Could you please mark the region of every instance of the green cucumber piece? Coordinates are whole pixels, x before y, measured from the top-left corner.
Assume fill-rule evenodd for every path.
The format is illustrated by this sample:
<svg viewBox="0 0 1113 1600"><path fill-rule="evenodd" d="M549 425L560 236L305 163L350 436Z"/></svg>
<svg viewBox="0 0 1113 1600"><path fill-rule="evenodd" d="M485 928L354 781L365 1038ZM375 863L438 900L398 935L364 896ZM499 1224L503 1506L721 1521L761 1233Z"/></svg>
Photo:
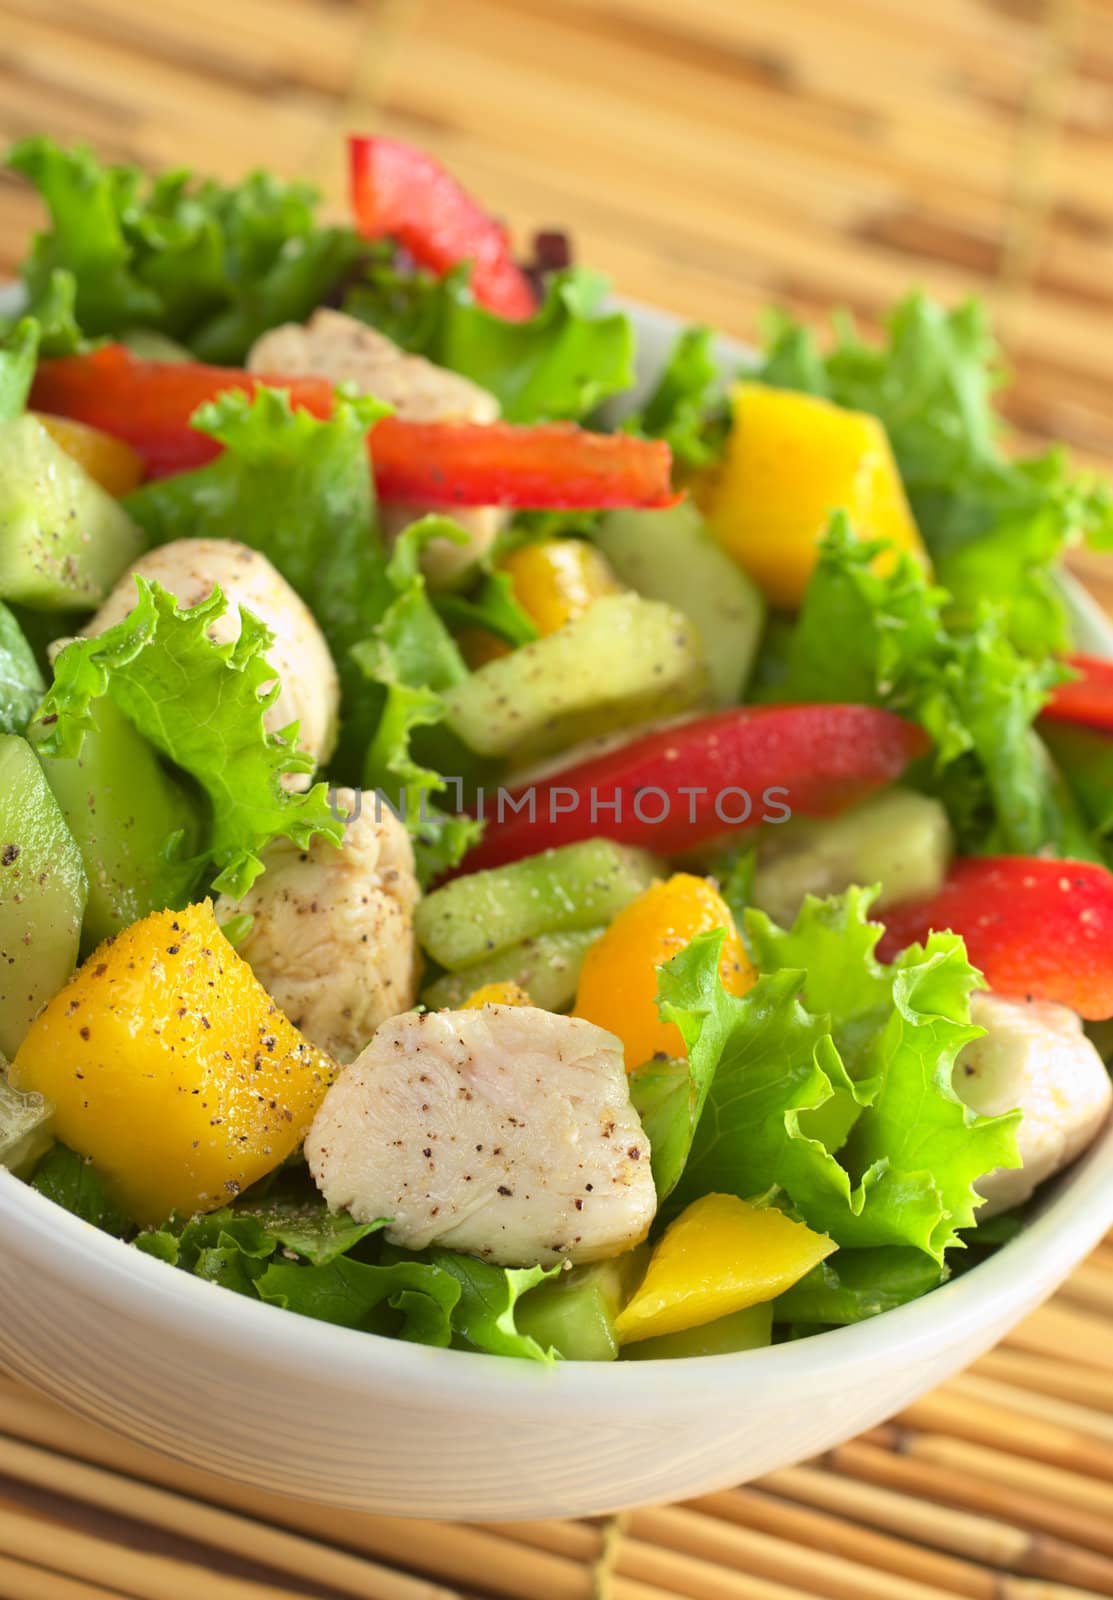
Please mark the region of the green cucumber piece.
<svg viewBox="0 0 1113 1600"><path fill-rule="evenodd" d="M619 1257L570 1269L530 1290L517 1304L516 1320L519 1331L532 1337L545 1349L554 1348L565 1360L606 1361L618 1358L618 1343L614 1329L615 1319L643 1277L649 1252L642 1246Z"/></svg>
<svg viewBox="0 0 1113 1600"><path fill-rule="evenodd" d="M670 1359L731 1353L764 1347L772 1342L773 1303L765 1303L744 1309L695 1328L640 1341L624 1346L621 1353L623 1359Z"/></svg>
<svg viewBox="0 0 1113 1600"><path fill-rule="evenodd" d="M602 597L583 615L543 637L481 667L444 694L447 723L470 748L484 755L523 758L559 751L580 740L646 721L677 714L708 702L710 682L701 642L693 623L674 607L630 593Z"/></svg>
<svg viewBox="0 0 1113 1600"><path fill-rule="evenodd" d="M33 651L16 618L8 608L0 602L0 733L22 733L45 693L44 681Z"/></svg>
<svg viewBox="0 0 1113 1600"><path fill-rule="evenodd" d="M157 330L143 327L133 327L121 333L119 342L126 346L134 355L145 361L181 363L191 362L195 359L189 349Z"/></svg>
<svg viewBox="0 0 1113 1600"><path fill-rule="evenodd" d="M30 744L18 735L0 735L0 1053L12 1059L36 1015L69 978L76 962L87 889L83 860Z"/></svg>
<svg viewBox="0 0 1113 1600"><path fill-rule="evenodd" d="M454 973L540 934L590 929L607 923L657 877L658 865L650 854L602 838L552 849L510 864L457 878L425 897L415 912L415 927L420 944L443 967Z"/></svg>
<svg viewBox="0 0 1113 1600"><path fill-rule="evenodd" d="M50 1126L54 1110L41 1094L19 1091L11 1085L7 1075L7 1063L0 1056L0 1165L20 1176L26 1176L53 1142Z"/></svg>
<svg viewBox="0 0 1113 1600"><path fill-rule="evenodd" d="M938 800L896 786L831 819L794 818L787 823L762 827L751 902L783 926L791 926L807 892L822 896L841 892L853 884L882 886L874 909L933 894L942 886L952 849L952 835L945 810Z"/></svg>
<svg viewBox="0 0 1113 1600"><path fill-rule="evenodd" d="M659 511L617 510L606 514L592 537L620 580L652 600L666 600L686 615L698 628L711 678L715 705L735 705L741 698L762 637L766 611L765 599L758 588L718 543L698 509L689 499L674 507Z"/></svg>
<svg viewBox="0 0 1113 1600"><path fill-rule="evenodd" d="M35 417L27 415L0 424L0 597L46 611L85 611L98 607L118 579L145 549L145 536L118 503L53 440Z"/></svg>
<svg viewBox="0 0 1113 1600"><path fill-rule="evenodd" d="M446 973L432 982L422 995L422 1002L431 1009L456 1009L476 990L492 983L513 982L526 992L534 1005L542 1009L557 1012L567 1010L574 1001L584 954L604 929L594 927L589 929L540 934L512 946L496 955L455 972Z"/></svg>
<svg viewBox="0 0 1113 1600"><path fill-rule="evenodd" d="M186 904L198 874L189 863L201 846L200 812L183 786L165 770L155 751L109 699L101 698L89 710L90 723L76 758L41 757L43 769L84 860L89 887L83 930L83 945L86 950L154 911ZM27 732L33 744L46 731L37 722ZM167 855L167 843L176 833L181 836L171 859Z"/></svg>

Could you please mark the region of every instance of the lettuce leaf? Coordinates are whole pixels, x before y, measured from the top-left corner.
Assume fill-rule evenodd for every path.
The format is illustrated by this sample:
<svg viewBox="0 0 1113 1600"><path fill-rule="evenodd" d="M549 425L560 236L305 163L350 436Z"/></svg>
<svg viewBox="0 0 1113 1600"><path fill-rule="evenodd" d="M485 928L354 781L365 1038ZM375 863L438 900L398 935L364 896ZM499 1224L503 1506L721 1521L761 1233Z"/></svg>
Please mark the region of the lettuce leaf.
<svg viewBox="0 0 1113 1600"><path fill-rule="evenodd" d="M31 1186L44 1196L86 1222L116 1237L125 1237L135 1226L113 1201L99 1172L83 1157L62 1143L55 1143L36 1165L31 1180Z"/></svg>
<svg viewBox="0 0 1113 1600"><path fill-rule="evenodd" d="M332 769L341 781L355 782L383 703L354 659L352 648L368 639L394 599L385 550L376 526L374 486L366 446L366 429L386 410L377 401L338 399L333 416L325 421L291 408L286 392L261 388L252 396L233 391L198 409L193 424L225 446L221 455L204 467L156 481L128 496L124 504L154 545L196 536L239 540L265 555L308 605L323 632L337 666L341 685L341 729Z"/></svg>
<svg viewBox="0 0 1113 1600"><path fill-rule="evenodd" d="M720 368L714 351L715 335L710 328L694 324L679 334L664 370L645 404L625 421L625 428L667 441L677 464L694 470L711 465L721 458L730 424L729 409Z"/></svg>
<svg viewBox="0 0 1113 1600"><path fill-rule="evenodd" d="M4 604L0 602L0 733L23 733L42 699L44 682L32 649L13 614Z"/></svg>
<svg viewBox="0 0 1113 1600"><path fill-rule="evenodd" d="M49 212L49 228L38 235L22 272L33 314L50 294L54 273L69 272L76 287L76 318L84 334L117 336L139 327L157 330L188 346L200 360L238 364L258 334L278 323L307 317L366 249L351 228L321 228L316 221L317 196L313 188L256 171L234 187L211 180L195 182L181 169L149 180L138 166L103 166L84 145L67 150L43 135L20 140L8 154L8 164L37 187Z"/></svg>
<svg viewBox="0 0 1113 1600"><path fill-rule="evenodd" d="M520 1297L541 1282L560 1273L560 1265L548 1269L538 1266L522 1269L505 1268L464 1255L434 1248L428 1252L428 1261L459 1284L459 1299L453 1313L453 1330L465 1345L482 1352L548 1362L556 1359L554 1351L544 1349L534 1338L518 1331L515 1318L515 1308Z"/></svg>
<svg viewBox="0 0 1113 1600"><path fill-rule="evenodd" d="M779 313L769 320L760 381L821 395L838 404L878 415L889 434L918 524L958 615L973 618L984 595L1007 607L1010 639L1028 654L1041 655L1067 644L1066 612L1050 570L1067 544L1083 537L1099 549L1113 547L1113 494L1094 475L1073 473L1066 452L1055 448L1038 457L1017 460L1003 449L1004 428L992 400L1000 381L997 349L988 329L984 310L976 301L948 310L919 293L899 301L886 320L886 340L877 346L862 340L848 317L837 319L834 347L825 355L806 327Z"/></svg>
<svg viewBox="0 0 1113 1600"><path fill-rule="evenodd" d="M225 611L226 600L218 588L197 607L183 610L166 590L137 576L138 604L126 618L97 637L74 640L61 651L40 715L48 730L42 742L47 754L66 757L78 754L92 705L105 694L165 757L193 777L209 799L210 811L208 847L197 866L218 869L213 888L239 897L263 869L259 852L279 835L305 848L316 833L339 844L343 827L330 810L324 783L302 794L289 793L282 785L284 774L312 772L312 759L294 748L295 727L273 735L264 728L263 715L279 691L264 655L272 636L250 612L241 611L242 629L236 642L220 646L208 638L206 628Z"/></svg>
<svg viewBox="0 0 1113 1600"><path fill-rule="evenodd" d="M605 278L576 267L552 275L537 313L522 322L510 322L478 307L471 294L466 266L437 279L425 273L400 273L391 260L378 260L367 270L366 279L347 292L343 310L370 324L408 350L458 372L495 394L507 421L525 423L546 419L581 420L609 396L623 391L633 382L634 332L625 314L601 310L608 286Z"/></svg>
<svg viewBox="0 0 1113 1600"><path fill-rule="evenodd" d="M925 948L913 946L888 967L873 953L880 930L866 921L871 893L853 890L824 902L809 898L790 934L777 929L758 912L747 916L747 932L763 974L746 996L731 996L722 986L717 967L723 932L702 935L658 972L661 1017L679 1025L688 1050L697 1102L690 1152L669 1210L711 1191L752 1195L779 1188L800 1218L849 1249L888 1245L918 1248L938 1263L976 1218L975 1180L998 1166L1016 1165L1015 1116L980 1118L963 1107L949 1083L956 1053L979 1032L969 1022L969 996L978 979L956 935L933 935Z"/></svg>
<svg viewBox="0 0 1113 1600"><path fill-rule="evenodd" d="M774 1303L774 1321L822 1325L844 1325L864 1320L923 1296L946 1279L947 1271L929 1256L916 1249L890 1246L870 1249L844 1250L815 1267Z"/></svg>
<svg viewBox="0 0 1113 1600"><path fill-rule="evenodd" d="M946 803L963 851L1030 853L1067 842L1067 823L1057 802L1048 758L1032 726L1052 687L1068 674L1054 659L1034 661L1019 653L1008 639L1000 612L983 607L972 627L949 628L945 619L947 592L929 583L913 558L901 554L886 575L872 569L880 545L856 541L844 513L833 517L797 623L788 641L782 673L769 697L781 701L854 702L884 706L922 724L935 743L935 771L928 783Z"/></svg>
<svg viewBox="0 0 1113 1600"><path fill-rule="evenodd" d="M385 573L394 595L369 639L352 652L361 671L384 695L383 711L363 764L363 786L385 796L403 817L413 837L419 877L423 885L458 862L479 836L482 826L468 817L451 815L436 805L435 798L451 786L439 771L417 759L411 746L418 729L438 729L444 718L443 692L467 676L467 670L456 644L428 594L420 567L420 550L434 536L466 540L466 534L448 519L434 514L412 523L399 534Z"/></svg>

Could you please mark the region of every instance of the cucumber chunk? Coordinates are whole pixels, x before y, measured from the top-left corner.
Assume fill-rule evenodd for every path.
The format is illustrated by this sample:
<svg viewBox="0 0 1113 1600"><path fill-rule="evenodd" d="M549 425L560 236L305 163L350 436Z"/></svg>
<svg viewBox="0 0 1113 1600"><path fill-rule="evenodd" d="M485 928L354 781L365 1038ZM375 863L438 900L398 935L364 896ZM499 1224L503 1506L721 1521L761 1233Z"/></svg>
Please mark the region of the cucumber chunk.
<svg viewBox="0 0 1113 1600"><path fill-rule="evenodd" d="M533 1337L544 1349L555 1348L565 1360L615 1360L619 1354L614 1321L644 1274L649 1251L643 1246L616 1258L574 1268L540 1284L521 1298L515 1311L518 1331Z"/></svg>
<svg viewBox="0 0 1113 1600"><path fill-rule="evenodd" d="M647 598L667 601L686 615L698 628L711 677L715 705L731 705L740 701L762 637L766 608L762 593L713 536L703 517L690 500L661 511L616 510L604 516L593 538L620 580Z"/></svg>
<svg viewBox="0 0 1113 1600"><path fill-rule="evenodd" d="M657 862L647 852L600 839L555 848L502 867L488 869L455 879L427 896L415 912L415 927L420 944L442 966L454 973L542 934L591 929L607 923L657 877Z"/></svg>
<svg viewBox="0 0 1113 1600"><path fill-rule="evenodd" d="M166 771L153 748L106 697L90 707L91 725L86 732L78 756L69 759L41 756L43 769L82 855L89 884L82 943L87 950L151 912L184 905L196 880L196 869L187 864L200 848L200 813L183 786ZM176 832L182 835L172 860L166 857L166 844ZM32 743L45 731L36 722L27 731Z"/></svg>
<svg viewBox="0 0 1113 1600"><path fill-rule="evenodd" d="M622 1360L676 1358L723 1354L764 1347L771 1343L773 1312L772 1302L750 1307L697 1327L636 1342L622 1348Z"/></svg>
<svg viewBox="0 0 1113 1600"><path fill-rule="evenodd" d="M41 1094L25 1093L14 1088L8 1080L6 1063L0 1055L0 1165L21 1176L25 1176L53 1142L50 1127L53 1109Z"/></svg>
<svg viewBox="0 0 1113 1600"><path fill-rule="evenodd" d="M103 601L115 582L145 548L144 534L116 501L102 488L52 439L35 416L26 415L0 424L0 596L44 611L80 611L93 609Z"/></svg>
<svg viewBox="0 0 1113 1600"><path fill-rule="evenodd" d="M875 909L935 893L943 883L952 849L951 829L943 806L935 799L896 786L829 820L802 818L762 829L751 902L783 926L791 926L807 892L822 896L841 892L851 885L882 885Z"/></svg>
<svg viewBox="0 0 1113 1600"><path fill-rule="evenodd" d="M457 1009L476 990L491 983L511 982L523 989L536 1007L555 1012L567 1010L574 1000L584 955L603 929L593 927L585 930L543 933L514 945L496 955L455 972L445 974L433 981L423 993L422 1002L432 1009Z"/></svg>
<svg viewBox="0 0 1113 1600"><path fill-rule="evenodd" d="M484 755L522 758L561 750L578 740L684 711L708 702L710 681L698 632L688 618L671 606L630 593L599 598L585 614L543 637L481 667L444 694L447 723L470 748Z"/></svg>
<svg viewBox="0 0 1113 1600"><path fill-rule="evenodd" d="M64 985L75 967L87 890L86 877L81 855L30 745L18 735L0 735L0 1052L11 1059L39 1010Z"/></svg>

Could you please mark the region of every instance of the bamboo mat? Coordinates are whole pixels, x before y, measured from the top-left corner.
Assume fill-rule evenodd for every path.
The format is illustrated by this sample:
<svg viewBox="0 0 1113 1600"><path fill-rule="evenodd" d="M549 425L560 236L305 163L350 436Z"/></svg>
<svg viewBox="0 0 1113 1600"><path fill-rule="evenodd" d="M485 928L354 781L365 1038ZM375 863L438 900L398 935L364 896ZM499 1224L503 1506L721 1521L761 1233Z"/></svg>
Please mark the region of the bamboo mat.
<svg viewBox="0 0 1113 1600"><path fill-rule="evenodd" d="M1013 370L1009 415L1034 443L1061 437L1084 459L1113 470L1113 0L362 0L0 0L0 137L40 130L91 141L104 156L162 167L185 162L230 178L257 164L316 179L334 209L343 207L342 131L381 127L431 146L524 237L537 226L571 227L583 258L608 271L622 291L753 339L761 308L773 300L817 320L834 304L850 305L868 326L912 282L952 299L975 292L989 299ZM273 1600L296 1595L432 1600L481 1595L520 1600L803 1600L1062 1599L1113 1594L1113 1244L1107 1242L1055 1300L967 1373L865 1438L757 1485L616 1521L472 1529L402 1524L335 1513L240 1490L124 1444L0 1380L0 1600ZM7 176L0 178L0 277L13 270L37 221L37 203ZM1078 567L1113 610L1109 565L1087 557Z"/></svg>

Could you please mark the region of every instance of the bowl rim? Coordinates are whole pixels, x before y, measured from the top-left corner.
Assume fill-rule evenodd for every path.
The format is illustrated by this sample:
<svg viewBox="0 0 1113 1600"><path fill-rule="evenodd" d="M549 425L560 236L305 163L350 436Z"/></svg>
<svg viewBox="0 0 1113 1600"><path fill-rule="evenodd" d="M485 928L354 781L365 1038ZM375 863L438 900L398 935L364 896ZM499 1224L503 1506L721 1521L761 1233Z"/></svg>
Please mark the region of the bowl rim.
<svg viewBox="0 0 1113 1600"><path fill-rule="evenodd" d="M82 1221L0 1167L0 1251L65 1282L79 1295L131 1319L221 1351L229 1359L273 1369L290 1382L324 1371L353 1395L381 1393L383 1382L414 1384L447 1411L472 1410L478 1400L504 1401L514 1386L529 1385L530 1411L592 1410L620 1390L624 1399L682 1407L711 1384L741 1379L769 1385L842 1377L876 1362L879 1350L912 1366L923 1349L937 1347L943 1327L950 1342L1000 1324L1052 1289L1113 1225L1113 1121L1089 1150L1060 1177L1021 1233L976 1267L912 1302L862 1322L766 1348L718 1355L625 1362L558 1362L552 1365L473 1352L434 1348L316 1321L188 1275ZM1060 581L1087 650L1113 658L1113 623L1075 580L1062 573ZM656 307L625 301L640 334L659 344L685 326L684 320ZM745 363L747 346L722 337L717 346L721 360ZM659 1379L666 1367L670 1375L666 1396Z"/></svg>

